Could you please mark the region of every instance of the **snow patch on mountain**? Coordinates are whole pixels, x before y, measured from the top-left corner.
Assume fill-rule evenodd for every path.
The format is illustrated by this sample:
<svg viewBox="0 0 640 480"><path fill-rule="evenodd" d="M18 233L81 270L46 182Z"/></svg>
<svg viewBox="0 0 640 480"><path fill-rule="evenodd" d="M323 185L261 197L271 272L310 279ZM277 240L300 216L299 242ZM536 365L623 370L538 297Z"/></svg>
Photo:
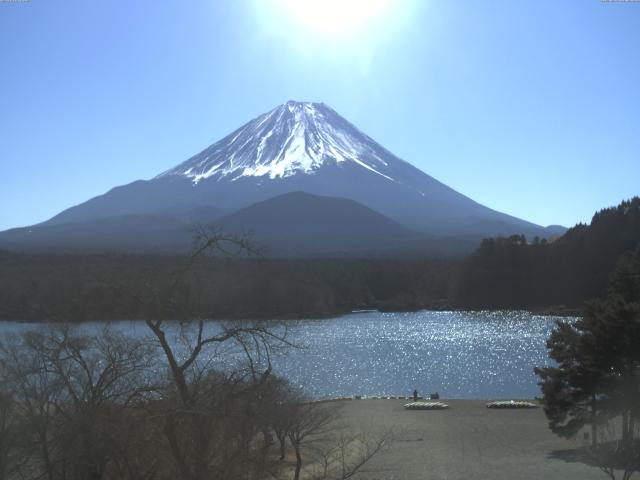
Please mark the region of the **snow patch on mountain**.
<svg viewBox="0 0 640 480"><path fill-rule="evenodd" d="M160 174L157 178L175 175L188 177L195 184L212 177L218 180L225 178L232 181L245 177L267 177L271 179L285 178L299 173L313 174L323 166L352 163L391 181L396 181L384 172L388 164L384 159L389 153L323 103L298 102L290 101L260 116L180 165Z"/></svg>

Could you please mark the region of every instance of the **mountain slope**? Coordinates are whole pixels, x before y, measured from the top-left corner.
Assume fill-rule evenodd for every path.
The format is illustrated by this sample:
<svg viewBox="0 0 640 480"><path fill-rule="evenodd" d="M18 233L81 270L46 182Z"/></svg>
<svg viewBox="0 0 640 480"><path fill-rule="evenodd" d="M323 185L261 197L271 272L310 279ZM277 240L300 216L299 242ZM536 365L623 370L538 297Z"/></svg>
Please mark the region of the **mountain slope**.
<svg viewBox="0 0 640 480"><path fill-rule="evenodd" d="M473 235L482 236L517 233L545 236L545 230L536 225L485 207L457 192L392 154L356 128L326 105L317 103L288 102L260 116L181 164L147 181L139 181L120 187L63 212L46 223L62 223L99 217L137 213L156 213L179 204L194 206L206 203L230 211L282 194L296 191L352 199L414 229L441 235Z"/></svg>
<svg viewBox="0 0 640 480"><path fill-rule="evenodd" d="M144 253L159 253L184 252L189 248L193 237L193 226L197 224L206 225L211 224L223 214L221 210L205 205L190 209L181 204L172 209L168 209L160 214L139 214L117 215L67 223L50 223L37 226L11 229L0 233L0 246L16 251L31 251L67 253L72 252L101 252L114 251Z"/></svg>
<svg viewBox="0 0 640 480"><path fill-rule="evenodd" d="M558 228L548 229L490 209L457 192L392 154L324 104L290 101L256 118L191 158L149 180L141 180L119 187L64 211L42 224L0 234L0 246L35 245L46 249L47 239L57 246L86 244L91 249L97 245L109 244L108 238L138 251L179 242L190 224L207 222L225 212L231 213L269 199L294 192L351 200L415 232L434 236L465 238L463 243L478 242L482 237L517 234L545 237L558 234ZM337 240L349 238L334 228L330 237L325 236L323 241L340 251ZM269 233L271 243L285 245L286 238L276 239L275 235L286 236L286 229ZM261 218L254 215L254 224L245 220L247 229L255 229ZM135 218L143 219L137 226ZM310 242L312 236L302 235Z"/></svg>
<svg viewBox="0 0 640 480"><path fill-rule="evenodd" d="M124 252L133 253L184 253L192 247L194 223L222 231L226 234L249 238L270 256L283 257L424 257L437 256L454 257L470 253L477 245L477 238L444 238L416 232L352 200L312 195L301 192L291 192L254 204L227 215L220 216L219 211L206 207L178 216L145 214L137 215L124 215L74 222L13 229L0 234L0 245L13 251L72 253Z"/></svg>
<svg viewBox="0 0 640 480"><path fill-rule="evenodd" d="M352 252L353 253L398 251L401 247L409 244L416 245L422 236L413 232L396 222L354 201L340 198L316 196L301 192L292 192L260 202L218 219L215 223L226 232L242 234L250 231L257 242L266 246L273 252L288 254L301 254L306 252L311 254Z"/></svg>
<svg viewBox="0 0 640 480"><path fill-rule="evenodd" d="M187 225L173 217L147 214L132 214L80 221L61 224L53 224L13 229L0 233L0 245L13 251L72 253L79 252L104 252L121 251L141 253L151 253L175 251L180 249L184 250L190 237L189 229Z"/></svg>

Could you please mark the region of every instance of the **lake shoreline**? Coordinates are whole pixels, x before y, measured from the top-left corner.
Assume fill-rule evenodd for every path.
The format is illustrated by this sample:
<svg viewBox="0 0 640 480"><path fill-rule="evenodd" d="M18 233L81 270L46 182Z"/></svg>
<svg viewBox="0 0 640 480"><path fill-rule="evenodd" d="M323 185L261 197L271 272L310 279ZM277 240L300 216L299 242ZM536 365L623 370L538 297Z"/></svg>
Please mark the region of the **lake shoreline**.
<svg viewBox="0 0 640 480"><path fill-rule="evenodd" d="M408 309L397 310L393 309L375 309L347 310L316 315L290 315L275 317L211 317L204 320L209 321L241 321L258 322L281 321L290 322L312 320L333 320L342 318L352 315L358 315L370 313L393 313L404 314L425 312L452 313L480 313L484 312L493 313L497 312L516 313L524 312L536 316L563 317L564 318L581 317L585 310L561 306L553 306L534 309L460 309L448 307L436 308ZM102 323L123 322L145 322L144 318L128 318L88 319L81 321L51 321L17 316L10 318L0 317L0 323L42 324L84 324L94 322Z"/></svg>
<svg viewBox="0 0 640 480"><path fill-rule="evenodd" d="M545 342L558 321L564 321L559 317L532 315L526 311L506 312L502 311L490 312L422 311L403 313L365 312L319 320L301 320L273 323L272 328L281 329L290 344L300 348L289 348L270 359L272 370L315 399L335 397L409 395L416 389L422 394L427 395L437 392L444 398L529 398L540 394L533 368L550 364ZM91 334L107 327L114 332L136 338L149 337L150 331L143 321L128 320L117 322L87 322L76 325L81 333ZM0 323L0 332L19 334L25 331L43 331L56 325L41 323L6 323ZM169 340L186 348L180 323L166 321L165 325ZM241 356L216 356L216 348L206 351L216 368L223 369L231 362L239 361ZM220 329L219 322L210 321L205 329Z"/></svg>

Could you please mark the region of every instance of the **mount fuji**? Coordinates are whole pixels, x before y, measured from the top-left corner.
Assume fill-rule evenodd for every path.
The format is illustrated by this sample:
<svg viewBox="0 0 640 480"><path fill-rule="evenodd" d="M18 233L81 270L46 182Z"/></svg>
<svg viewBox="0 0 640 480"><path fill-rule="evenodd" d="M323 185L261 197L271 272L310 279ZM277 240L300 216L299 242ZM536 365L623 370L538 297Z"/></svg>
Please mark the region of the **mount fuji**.
<svg viewBox="0 0 640 480"><path fill-rule="evenodd" d="M390 152L363 133L325 104L290 101L256 118L189 159L149 180L140 180L118 187L71 208L38 225L0 233L0 244L14 248L114 248L131 249L177 248L184 245L189 225L195 223L214 223L226 228L251 230L258 225L257 241L263 234L278 251L278 244L287 245L285 250L309 252L310 237L309 221L321 211L321 226L326 238L348 237L351 250L361 243L372 246L370 231L387 232L402 245L434 244L439 239L446 243L453 237L475 242L481 237L515 234L544 237L561 233L561 229L545 228L485 207L445 185ZM309 211L296 210L297 217L284 218L287 202L308 205ZM300 225L297 233L281 226L288 221ZM389 249L384 244L386 235L381 233L375 248ZM259 203L259 218L251 215L251 207ZM291 238L298 238L297 248L291 247ZM345 222L344 210L354 217Z"/></svg>

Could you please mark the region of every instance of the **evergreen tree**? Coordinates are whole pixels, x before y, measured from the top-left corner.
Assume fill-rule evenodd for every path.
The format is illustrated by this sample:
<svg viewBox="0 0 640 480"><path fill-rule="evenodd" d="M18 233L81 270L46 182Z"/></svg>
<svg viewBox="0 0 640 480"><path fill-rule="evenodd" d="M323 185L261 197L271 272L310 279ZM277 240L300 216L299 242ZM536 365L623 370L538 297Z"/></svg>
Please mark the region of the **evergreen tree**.
<svg viewBox="0 0 640 480"><path fill-rule="evenodd" d="M550 357L558 363L556 367L536 368L536 373L541 379L540 385L544 396L544 406L551 430L562 436L573 437L585 425L590 424L592 428L592 441L595 445L597 424L613 417L621 418L622 429L621 440L624 448L633 448L635 426L640 416L640 248L623 256L611 280L606 299L590 302L585 317L572 324L559 322L547 343Z"/></svg>
<svg viewBox="0 0 640 480"><path fill-rule="evenodd" d="M614 207L601 210L594 215L590 225L579 224L569 230L562 236L552 241L527 242L522 235L484 240L477 250L463 261L455 288L454 303L461 308L536 308L562 305L573 309L582 306L587 299L602 295L606 289L608 279L615 268L617 259L625 252L638 246L640 242L640 197L635 197Z"/></svg>
<svg viewBox="0 0 640 480"><path fill-rule="evenodd" d="M586 424L591 426L592 445L595 445L597 437L597 424L603 411L602 407L603 395L601 388L605 374L595 364L592 358L587 355L587 349L583 348L591 340L578 323L572 324L558 321L557 326L547 342L550 357L557 361L558 367L535 368L535 372L541 379L540 384L544 400L544 409L548 419L550 429L555 433L566 438L573 438Z"/></svg>

